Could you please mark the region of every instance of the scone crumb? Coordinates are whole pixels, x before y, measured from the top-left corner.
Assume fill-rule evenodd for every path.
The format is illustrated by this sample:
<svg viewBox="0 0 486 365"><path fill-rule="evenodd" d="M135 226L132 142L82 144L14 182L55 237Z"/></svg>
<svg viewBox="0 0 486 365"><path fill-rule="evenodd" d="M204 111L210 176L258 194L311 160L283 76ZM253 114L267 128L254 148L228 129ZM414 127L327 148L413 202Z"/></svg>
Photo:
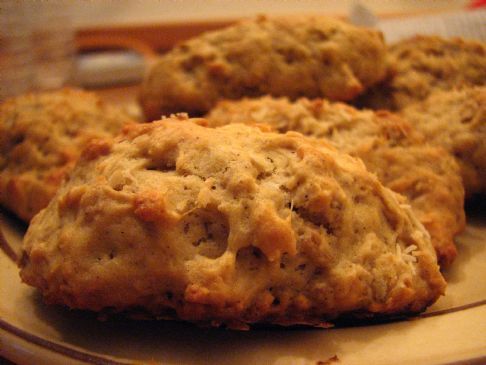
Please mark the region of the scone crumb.
<svg viewBox="0 0 486 365"><path fill-rule="evenodd" d="M135 208L134 212L137 217L144 221L149 222L169 223L170 224L177 222L180 218L179 214L168 209L164 196L153 190L148 190L138 194L134 201Z"/></svg>
<svg viewBox="0 0 486 365"><path fill-rule="evenodd" d="M82 154L82 158L89 161L96 159L99 157L106 155L110 152L111 148L111 144L108 140L104 139L96 139L91 142L85 149Z"/></svg>
<svg viewBox="0 0 486 365"><path fill-rule="evenodd" d="M415 269L414 264L418 263L417 262L417 256L415 253L418 249L417 245L411 244L413 245L407 246L402 252L402 250L399 244L396 245L397 255L401 260L405 261L410 267L411 268L413 273L415 274Z"/></svg>
<svg viewBox="0 0 486 365"><path fill-rule="evenodd" d="M255 223L257 224L254 235L255 245L260 248L269 261L278 261L283 253L287 253L291 255L295 255L297 251L296 248L296 240L291 226L288 221L281 218L276 215L274 210L270 206L261 205L255 217Z"/></svg>

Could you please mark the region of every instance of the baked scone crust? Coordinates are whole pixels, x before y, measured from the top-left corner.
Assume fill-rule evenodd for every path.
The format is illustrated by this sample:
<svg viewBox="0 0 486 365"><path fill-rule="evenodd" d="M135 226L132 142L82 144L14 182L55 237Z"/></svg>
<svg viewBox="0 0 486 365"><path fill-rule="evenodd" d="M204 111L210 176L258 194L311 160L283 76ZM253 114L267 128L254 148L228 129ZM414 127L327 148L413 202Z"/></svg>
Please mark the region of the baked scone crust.
<svg viewBox="0 0 486 365"><path fill-rule="evenodd" d="M442 293L445 285L427 232L398 195L383 187L376 177L368 172L360 161L338 151L325 143L310 140L297 133L277 134L242 125L231 125L216 129L206 128L186 120L167 119L163 121L129 126L117 144L96 142L86 150L67 183L62 186L47 208L34 217L24 239L21 276L25 282L39 288L47 301L84 309L122 311L140 309L152 315L241 328L247 323L298 324L321 325L343 313L365 315L401 313L421 311Z"/></svg>
<svg viewBox="0 0 486 365"><path fill-rule="evenodd" d="M433 93L425 100L405 108L401 113L408 120L421 132L425 135L428 143L443 147L455 157L461 169L461 173L467 197L477 193L486 193L486 87L465 87L461 89L446 91L439 90Z"/></svg>
<svg viewBox="0 0 486 365"><path fill-rule="evenodd" d="M415 102L424 101L434 90L449 90L463 86L486 85L486 45L482 42L457 38L447 39L436 36L416 36L396 43L390 46L388 52L388 60L389 68L387 80L373 88L359 99L358 105L378 109L400 110Z"/></svg>
<svg viewBox="0 0 486 365"><path fill-rule="evenodd" d="M221 30L209 32L181 44L163 56L150 70L142 85L141 102L147 119L153 120L172 113L185 112L197 117L205 113L221 98L237 99L244 96L257 96L267 94L296 98L301 96L314 97L322 96L335 100L350 100L372 85L383 79L386 75L385 58L386 49L381 33L375 30L360 28L332 18L312 16L298 16L290 18L272 18L260 17L242 22Z"/></svg>
<svg viewBox="0 0 486 365"><path fill-rule="evenodd" d="M66 175L72 168L82 149L92 138L102 138L116 134L124 124L132 120L127 115L104 103L95 94L68 88L59 91L40 93L33 93L6 100L0 107L0 203L22 219L28 221L40 210L45 207Z"/></svg>
<svg viewBox="0 0 486 365"><path fill-rule="evenodd" d="M413 129L410 124L398 116L386 111L374 112L370 110L362 111L341 103L332 103L320 99L310 100L303 98L291 103L287 98L264 97L255 99L244 99L240 101L224 101L219 103L207 116L209 126L215 127L231 123L266 123L279 132L296 131L308 136L327 140L339 149L352 155L361 158L369 170L376 174L384 185L401 194L407 196L417 216L429 231L441 265L449 265L453 260L457 253L453 237L465 228L464 199L464 192L458 167L453 158L442 148L426 145L424 137Z"/></svg>

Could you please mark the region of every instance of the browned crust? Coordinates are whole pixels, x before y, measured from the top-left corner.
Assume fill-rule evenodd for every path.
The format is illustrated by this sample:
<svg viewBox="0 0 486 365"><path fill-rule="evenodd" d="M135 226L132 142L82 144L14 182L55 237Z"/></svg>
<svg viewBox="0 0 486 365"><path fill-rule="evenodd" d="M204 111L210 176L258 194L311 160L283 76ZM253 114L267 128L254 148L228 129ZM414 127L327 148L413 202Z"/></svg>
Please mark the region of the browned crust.
<svg viewBox="0 0 486 365"><path fill-rule="evenodd" d="M64 304L74 308L102 311L109 308L116 312L140 308L152 315L240 328L251 323L270 323L282 325L307 324L321 326L342 314L385 315L421 311L443 293L445 283L438 269L435 255L428 236L401 198L382 186L364 167L361 162L324 144L313 142L296 133L281 135L239 125L216 129L204 128L188 121L174 118L148 125L131 125L106 154L80 161L71 176L46 209L34 218L25 237L21 276L25 282L40 289L47 302Z"/></svg>
<svg viewBox="0 0 486 365"><path fill-rule="evenodd" d="M358 105L375 109L384 109L400 110L413 103L423 101L435 90L451 90L458 87L480 85L486 85L486 46L484 42L459 38L446 39L436 36L416 36L396 43L389 47L388 56L389 71L387 80L373 88L357 101Z"/></svg>
<svg viewBox="0 0 486 365"><path fill-rule="evenodd" d="M177 112L188 112L192 116L200 115L208 111L219 99L226 98L236 99L241 97L269 94L294 98L302 96L314 97L323 96L336 100L351 100L367 88L385 77L385 47L381 33L370 29L358 28L333 18L304 16L285 19L261 17L241 22L222 30L206 33L181 44L163 56L150 70L143 83L140 101L147 119L152 120Z"/></svg>
<svg viewBox="0 0 486 365"><path fill-rule="evenodd" d="M104 103L95 94L68 88L59 91L35 94L31 93L7 100L0 107L0 203L25 221L29 221L39 211L47 205L61 183L73 168L83 148L93 139L110 137L116 133L124 123L132 120L123 113Z"/></svg>
<svg viewBox="0 0 486 365"><path fill-rule="evenodd" d="M332 142L338 148L362 159L370 171L374 172L387 187L408 197L418 217L431 234L441 265L446 266L452 263L457 253L453 238L465 228L464 192L457 164L451 156L442 148L427 145L423 136L408 122L396 114L389 111L360 111L346 104L329 102L321 99L302 99L292 102L285 98L276 98L264 97L257 99L245 99L238 101L222 101L208 114L209 126L219 126L231 123L267 123L277 131L284 132L291 130Z"/></svg>

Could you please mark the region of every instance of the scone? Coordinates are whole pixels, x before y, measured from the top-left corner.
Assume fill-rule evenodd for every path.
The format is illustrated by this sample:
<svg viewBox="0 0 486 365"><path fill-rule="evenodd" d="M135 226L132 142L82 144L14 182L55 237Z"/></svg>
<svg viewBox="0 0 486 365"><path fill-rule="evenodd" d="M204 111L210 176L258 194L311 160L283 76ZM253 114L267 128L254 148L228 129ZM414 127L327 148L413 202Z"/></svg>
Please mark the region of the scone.
<svg viewBox="0 0 486 365"><path fill-rule="evenodd" d="M105 137L116 134L130 118L120 111L103 103L95 94L73 89L64 89L60 91L24 95L5 101L0 107L0 204L12 211L23 220L28 221L40 210L45 207L66 175L72 168L83 147L93 138Z"/></svg>
<svg viewBox="0 0 486 365"><path fill-rule="evenodd" d="M424 145L424 139L422 135L414 131L410 124L389 112L360 111L342 103L332 103L318 99L314 100L302 99L292 103L284 98L265 98L222 102L207 116L209 125L214 127L230 123L266 123L280 132L297 131L307 136L327 139L339 149L352 155L361 158L369 170L377 174L382 183L393 190L408 197L413 208L418 217L431 234L433 244L437 252L441 265L450 264L456 255L453 237L465 228L464 201L464 192L457 164L449 154L441 148Z"/></svg>
<svg viewBox="0 0 486 365"><path fill-rule="evenodd" d="M180 112L187 112L195 116L203 115L221 98L235 99L244 96L255 96L267 94L296 98L300 96L316 97L321 96L336 100L350 100L370 86L383 79L386 73L385 62L386 50L381 32L369 29L359 28L335 19L324 17L300 17L268 19L264 17L241 22L225 29L206 33L181 44L163 56L150 70L142 86L141 101L146 117L150 120L158 119L163 115Z"/></svg>
<svg viewBox="0 0 486 365"><path fill-rule="evenodd" d="M367 171L362 162L323 143L317 143L297 133L280 134L264 132L246 125L231 125L216 129L203 127L186 120L169 120L130 126L116 144L97 142L86 150L66 184L61 187L47 208L34 217L24 239L21 276L25 282L39 288L47 302L96 311L141 311L160 318L170 318L240 328L252 323L324 325L326 321L343 314L366 316L418 312L436 300L444 290L445 283L440 273L429 235L400 196L383 187L376 177Z"/></svg>
<svg viewBox="0 0 486 365"><path fill-rule="evenodd" d="M432 94L425 101L411 105L403 110L401 114L426 136L428 143L443 147L455 156L460 168L467 196L477 193L486 193L486 87L472 87L459 90L445 91L438 91Z"/></svg>
<svg viewBox="0 0 486 365"><path fill-rule="evenodd" d="M450 90L456 87L468 85L486 85L486 45L482 42L457 38L447 39L436 36L417 36L397 43L389 48L390 75L387 81L378 85L362 96L357 103L361 106L370 107L374 109L384 109L399 110L415 102L422 101L430 95L434 90Z"/></svg>

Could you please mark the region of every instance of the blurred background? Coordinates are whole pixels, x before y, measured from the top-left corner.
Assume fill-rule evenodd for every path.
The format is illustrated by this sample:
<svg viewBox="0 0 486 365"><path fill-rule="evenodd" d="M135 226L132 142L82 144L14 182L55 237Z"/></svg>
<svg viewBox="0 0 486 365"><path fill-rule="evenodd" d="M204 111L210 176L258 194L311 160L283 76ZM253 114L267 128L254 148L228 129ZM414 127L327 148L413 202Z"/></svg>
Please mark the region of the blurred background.
<svg viewBox="0 0 486 365"><path fill-rule="evenodd" d="M34 1L0 0L0 99L32 90L46 90L58 88L64 85L71 85L89 88L108 89L137 85L141 80L146 68L157 54L165 52L178 42L208 30L220 28L242 18L263 14L273 15L312 14L339 16L359 25L382 28L388 42L392 42L415 33L435 33L447 36L461 36L486 40L486 1L444 0L427 1L409 0L341 0L176 0L62 1Z"/></svg>
<svg viewBox="0 0 486 365"><path fill-rule="evenodd" d="M261 13L266 13L274 15L282 15L291 13L316 13L345 16L353 5L360 3L377 14L390 13L417 12L435 10L455 10L465 8L471 2L462 0L427 0L423 1L415 0L364 0L360 1L350 0L205 0L174 0L144 1L122 0L116 2L110 1L78 2L72 6L75 13L73 20L75 25L83 27L107 24L122 24L194 20L235 18L246 17Z"/></svg>

